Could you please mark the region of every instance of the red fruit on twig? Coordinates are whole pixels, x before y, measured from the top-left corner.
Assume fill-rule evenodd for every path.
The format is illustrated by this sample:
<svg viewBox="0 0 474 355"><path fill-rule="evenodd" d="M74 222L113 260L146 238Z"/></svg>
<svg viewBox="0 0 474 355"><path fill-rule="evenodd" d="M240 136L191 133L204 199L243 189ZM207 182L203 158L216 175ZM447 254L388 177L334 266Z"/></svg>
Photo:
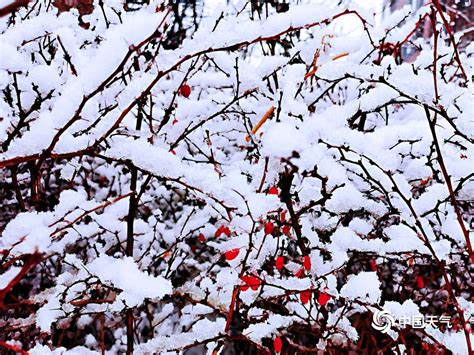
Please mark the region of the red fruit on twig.
<svg viewBox="0 0 474 355"><path fill-rule="evenodd" d="M328 294L324 292L321 292L318 297L318 302L321 306L325 306L327 303L331 298L332 297Z"/></svg>
<svg viewBox="0 0 474 355"><path fill-rule="evenodd" d="M275 266L278 270L282 270L284 266L284 262L285 260L283 256L278 256L275 261Z"/></svg>
<svg viewBox="0 0 474 355"><path fill-rule="evenodd" d="M279 193L278 188L274 186L272 186L268 191L268 193L266 194L273 195L278 195Z"/></svg>
<svg viewBox="0 0 474 355"><path fill-rule="evenodd" d="M204 234L200 233L198 237L200 242L203 243L205 242L205 238Z"/></svg>
<svg viewBox="0 0 474 355"><path fill-rule="evenodd" d="M423 289L425 286L424 280L422 276L417 276L416 278L416 282L419 289Z"/></svg>
<svg viewBox="0 0 474 355"><path fill-rule="evenodd" d="M223 234L224 234L229 237L231 236L231 232L229 228L225 226L220 226L215 233L215 237L219 237Z"/></svg>
<svg viewBox="0 0 474 355"><path fill-rule="evenodd" d="M247 285L241 285L240 288L242 291L247 291L249 288L249 286Z"/></svg>
<svg viewBox="0 0 474 355"><path fill-rule="evenodd" d="M189 85L185 84L180 87L180 94L184 97L189 97L191 93L191 87Z"/></svg>
<svg viewBox="0 0 474 355"><path fill-rule="evenodd" d="M312 292L308 290L300 293L300 299L303 304L307 304L310 300L312 293Z"/></svg>
<svg viewBox="0 0 474 355"><path fill-rule="evenodd" d="M230 261L236 258L239 254L240 250L237 248L235 249L233 249L226 252L225 253L224 255L226 260L229 261Z"/></svg>
<svg viewBox="0 0 474 355"><path fill-rule="evenodd" d="M252 290L256 291L259 287L261 284L261 280L257 277L249 275L245 275L241 277L241 279L245 285L241 286L241 290L244 291L248 290L249 286Z"/></svg>
<svg viewBox="0 0 474 355"><path fill-rule="evenodd" d="M309 256L307 255L303 257L303 263L304 269L307 269L305 270L310 271L311 267L311 261Z"/></svg>
<svg viewBox="0 0 474 355"><path fill-rule="evenodd" d="M375 272L376 270L377 272L377 264L375 259L371 259L370 263L371 269L371 270Z"/></svg>
<svg viewBox="0 0 474 355"><path fill-rule="evenodd" d="M300 278L303 276L304 268L300 268L295 274L295 277Z"/></svg>
<svg viewBox="0 0 474 355"><path fill-rule="evenodd" d="M274 226L272 222L268 221L270 222L266 222L264 228L265 235L272 234L273 230L274 230Z"/></svg>
<svg viewBox="0 0 474 355"><path fill-rule="evenodd" d="M274 340L273 347L274 345L274 351L277 353L281 352L282 348L282 339L280 337L276 337Z"/></svg>
<svg viewBox="0 0 474 355"><path fill-rule="evenodd" d="M248 284L251 289L255 291L258 289L261 284L261 280L255 277L252 277Z"/></svg>
<svg viewBox="0 0 474 355"><path fill-rule="evenodd" d="M284 225L282 229L282 233L285 235L289 235L291 227L288 225Z"/></svg>

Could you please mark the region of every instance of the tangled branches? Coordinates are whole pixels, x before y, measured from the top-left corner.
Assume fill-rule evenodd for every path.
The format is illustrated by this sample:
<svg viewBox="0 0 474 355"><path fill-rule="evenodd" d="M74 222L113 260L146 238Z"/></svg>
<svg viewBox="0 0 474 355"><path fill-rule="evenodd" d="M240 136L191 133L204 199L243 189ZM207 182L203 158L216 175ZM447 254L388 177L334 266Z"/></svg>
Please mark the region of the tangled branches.
<svg viewBox="0 0 474 355"><path fill-rule="evenodd" d="M50 6L40 0L25 7L6 11L1 26L2 52L7 54L0 68L0 136L1 150L0 276L1 348L10 351L37 353L78 351L100 353L161 353L194 350L201 353L317 353L323 350L367 352L371 349L397 353L409 351L472 353L472 262L474 258L468 223L473 211L473 138L469 73L472 61L468 46L463 52L438 0L413 13L406 9L388 16L379 24L356 8L306 4L264 6L253 2L208 9L199 24L181 17L176 25L179 7L153 2L134 11L115 2L102 2L84 12ZM389 311L394 321L382 332L372 326L373 315L381 311ZM432 320L424 326L401 323L408 316ZM402 49L409 44L417 54L409 60L402 55ZM425 26L431 26L432 39L417 36ZM353 33L345 30L347 21L358 28Z"/></svg>

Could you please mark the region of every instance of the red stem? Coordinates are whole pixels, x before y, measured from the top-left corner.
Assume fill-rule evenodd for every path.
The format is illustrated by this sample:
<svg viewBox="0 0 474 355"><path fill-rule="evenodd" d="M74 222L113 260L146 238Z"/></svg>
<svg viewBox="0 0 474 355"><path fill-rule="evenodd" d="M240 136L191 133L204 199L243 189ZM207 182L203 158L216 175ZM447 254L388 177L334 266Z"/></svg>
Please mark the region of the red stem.
<svg viewBox="0 0 474 355"><path fill-rule="evenodd" d="M42 256L37 252L28 256L23 265L19 273L9 282L7 286L0 291L0 309L5 308L4 300L9 291L19 282L20 282L23 277L34 267L43 260Z"/></svg>
<svg viewBox="0 0 474 355"><path fill-rule="evenodd" d="M14 353L19 353L23 355L27 355L30 354L26 351L18 347L7 343L2 341L0 341L0 347L3 347L10 350L16 352Z"/></svg>

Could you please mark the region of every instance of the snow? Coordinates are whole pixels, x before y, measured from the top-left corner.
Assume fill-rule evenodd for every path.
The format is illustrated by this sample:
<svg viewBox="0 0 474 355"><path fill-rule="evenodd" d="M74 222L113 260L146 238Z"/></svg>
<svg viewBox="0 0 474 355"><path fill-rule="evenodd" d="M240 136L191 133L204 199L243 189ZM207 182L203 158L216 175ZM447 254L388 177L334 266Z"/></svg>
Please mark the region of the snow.
<svg viewBox="0 0 474 355"><path fill-rule="evenodd" d="M195 323L189 332L178 334L171 336L163 336L157 337L146 343L139 345L136 349L137 353L156 352L161 352L165 350L170 350L179 348L184 345L191 343L196 343L216 336L223 332L225 324L225 320L219 317L215 322L205 319L199 321Z"/></svg>
<svg viewBox="0 0 474 355"><path fill-rule="evenodd" d="M361 272L356 275L350 275L346 284L342 288L340 292L341 296L351 299L356 299L365 301L369 303L378 303L380 299L381 295L381 289L380 291L381 283L376 272Z"/></svg>
<svg viewBox="0 0 474 355"><path fill-rule="evenodd" d="M290 157L294 151L298 152L306 143L306 137L302 132L294 127L294 125L282 122L274 125L265 133L262 141L264 154L273 157Z"/></svg>
<svg viewBox="0 0 474 355"><path fill-rule="evenodd" d="M117 287L123 291L118 297L131 307L141 304L145 298L156 299L161 299L166 295L171 293L172 289L170 281L165 279L161 276L152 276L145 272L140 271L131 257L118 259L103 255L86 265L86 269L91 273L96 276L104 283Z"/></svg>
<svg viewBox="0 0 474 355"><path fill-rule="evenodd" d="M384 303L383 308L384 310L388 310L395 319L399 319L403 317L411 317L420 315L419 308L412 300L407 300L402 303L397 302L393 301L388 301Z"/></svg>
<svg viewBox="0 0 474 355"><path fill-rule="evenodd" d="M51 239L49 229L47 226L53 221L53 217L51 213L21 213L12 221L8 225L3 232L2 237L0 240L0 248L13 248L17 254L26 253L33 253L37 251L41 252L46 251L50 244ZM20 240L21 242L17 244Z"/></svg>
<svg viewBox="0 0 474 355"><path fill-rule="evenodd" d="M392 14L372 14L383 5L377 0L351 1L341 6L330 0L293 1L288 12L279 12L270 4L259 17L244 0L204 2L204 16L196 31L189 18L185 19L186 37L177 50L166 50L158 31L170 31L175 21L171 12L160 29L166 13L155 0L136 11L124 11L121 1L107 0L79 21L78 9L60 12L54 5L19 9L14 21L0 18L0 177L2 186L0 210L1 291L16 277L27 254L40 253L46 260L33 268L12 292L12 296L33 303L27 319L13 307L1 326L23 327L29 353L97 354L102 315L107 332L107 353L124 353L127 344L125 310L134 309L135 353L174 353L191 349L209 352L220 349L228 334L241 334L245 340L266 348L276 336L295 340L293 326L312 332L323 332L320 342L310 345L324 350L328 343L346 346L364 336L350 315L384 307L397 317L423 314L438 303L426 295L446 296L446 291L432 289L447 282L433 271L423 290L410 291L418 271L428 272L443 259L457 299L466 316L474 313L465 291L467 245L439 160L438 146L469 231L469 204L474 194L472 175L472 83L464 83L448 37L443 30L438 41L437 83L441 97L434 103L432 39L410 38L421 50L411 63L374 48L357 15L338 15L349 8L364 17L373 42L397 43L413 30L419 17L431 10L426 6L398 25L411 10L409 6ZM456 353L466 353L462 332L428 329L429 334ZM67 349L48 341L50 335L66 329L71 335L77 329ZM258 277L261 283L256 290L242 288L242 275ZM32 200L33 173L40 166L39 203ZM460 56L468 76L472 69L471 44ZM316 303L318 292L327 292L333 298L327 307ZM390 302L381 296L393 285L401 290ZM275 110L248 139L248 134L273 106ZM436 143L433 137L425 108L436 121ZM133 254L126 252L132 225L129 216L133 216ZM230 333L224 334L232 304L235 310ZM303 305L299 293L310 290L316 295ZM238 247L239 256L225 261L224 252ZM192 88L189 97L179 92L184 82ZM267 235L263 226L271 220L275 228ZM220 227L230 228L231 234L215 235ZM285 258L283 268L274 264L278 256ZM312 266L305 271L302 260L309 258ZM11 331L4 339L11 342L18 336ZM398 328L388 334L398 343ZM27 336L44 332L42 338ZM135 212L132 202L139 197Z"/></svg>
<svg viewBox="0 0 474 355"><path fill-rule="evenodd" d="M278 328L285 328L292 324L296 320L292 317L287 317L276 314L268 316L267 322L251 325L246 329L244 330L244 334L254 341L260 342L263 337L273 337L273 334L277 334Z"/></svg>

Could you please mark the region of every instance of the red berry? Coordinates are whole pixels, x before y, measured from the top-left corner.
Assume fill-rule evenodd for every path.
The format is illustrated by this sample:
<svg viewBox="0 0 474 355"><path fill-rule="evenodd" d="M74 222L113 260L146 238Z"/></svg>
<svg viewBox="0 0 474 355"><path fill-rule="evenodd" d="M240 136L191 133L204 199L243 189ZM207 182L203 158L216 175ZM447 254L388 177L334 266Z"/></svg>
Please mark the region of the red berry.
<svg viewBox="0 0 474 355"><path fill-rule="evenodd" d="M274 186L272 186L268 191L268 193L266 194L273 195L278 195L279 193L278 188Z"/></svg>
<svg viewBox="0 0 474 355"><path fill-rule="evenodd" d="M104 176L102 175L100 175L98 179L98 181L99 185L103 185L106 184L107 180L108 179Z"/></svg>
<svg viewBox="0 0 474 355"><path fill-rule="evenodd" d="M417 276L416 278L416 282L419 289L423 289L425 286L424 280L422 276Z"/></svg>
<svg viewBox="0 0 474 355"><path fill-rule="evenodd" d="M176 120L175 118L172 122L173 126L174 125L179 122L178 121L177 118Z"/></svg>
<svg viewBox="0 0 474 355"><path fill-rule="evenodd" d="M323 292L319 294L318 298L318 302L321 306L325 306L327 303L331 298L332 297L328 294L324 292Z"/></svg>
<svg viewBox="0 0 474 355"><path fill-rule="evenodd" d="M241 288L244 292L245 291L250 287L254 291L258 289L261 284L261 280L257 277L249 275L245 275L241 277L241 280L246 284L243 286L241 286Z"/></svg>
<svg viewBox="0 0 474 355"><path fill-rule="evenodd" d="M230 261L236 258L239 254L240 250L237 248L235 249L233 249L226 252L225 253L224 255L226 260L229 261Z"/></svg>
<svg viewBox="0 0 474 355"><path fill-rule="evenodd" d="M258 289L261 284L261 280L256 277L252 277L249 283L250 288L255 291Z"/></svg>
<svg viewBox="0 0 474 355"><path fill-rule="evenodd" d="M283 256L278 256L275 261L275 266L278 270L282 270L284 266L284 262L285 260Z"/></svg>
<svg viewBox="0 0 474 355"><path fill-rule="evenodd" d="M295 277L300 278L304 275L303 274L304 268L300 268L295 274Z"/></svg>
<svg viewBox="0 0 474 355"><path fill-rule="evenodd" d="M375 260L376 259L371 259L370 264L372 271L375 271L373 272L377 271L377 264Z"/></svg>
<svg viewBox="0 0 474 355"><path fill-rule="evenodd" d="M203 243L205 242L205 237L201 232L198 237L200 242Z"/></svg>
<svg viewBox="0 0 474 355"><path fill-rule="evenodd" d="M180 87L180 94L184 97L189 97L191 93L191 87L189 85L185 84Z"/></svg>
<svg viewBox="0 0 474 355"><path fill-rule="evenodd" d="M288 225L284 225L282 229L282 233L285 235L289 235L291 227Z"/></svg>
<svg viewBox="0 0 474 355"><path fill-rule="evenodd" d="M274 228L274 227L273 223L269 221L270 222L265 223L264 229L265 235L271 234L273 232Z"/></svg>
<svg viewBox="0 0 474 355"><path fill-rule="evenodd" d="M307 304L310 300L312 294L311 291L307 290L300 293L300 299L303 304Z"/></svg>
<svg viewBox="0 0 474 355"><path fill-rule="evenodd" d="M303 257L303 264L304 268L308 271L310 271L311 267L311 261L309 256L307 255Z"/></svg>
<svg viewBox="0 0 474 355"><path fill-rule="evenodd" d="M172 149L171 149L168 151L174 155L176 155L176 152Z"/></svg>
<svg viewBox="0 0 474 355"><path fill-rule="evenodd" d="M282 339L280 337L276 337L273 344L275 352L279 353L280 351L281 353L282 347Z"/></svg>
<svg viewBox="0 0 474 355"><path fill-rule="evenodd" d="M230 238L231 232L229 228L225 226L220 226L215 233L215 237L220 237L220 235L224 234Z"/></svg>

